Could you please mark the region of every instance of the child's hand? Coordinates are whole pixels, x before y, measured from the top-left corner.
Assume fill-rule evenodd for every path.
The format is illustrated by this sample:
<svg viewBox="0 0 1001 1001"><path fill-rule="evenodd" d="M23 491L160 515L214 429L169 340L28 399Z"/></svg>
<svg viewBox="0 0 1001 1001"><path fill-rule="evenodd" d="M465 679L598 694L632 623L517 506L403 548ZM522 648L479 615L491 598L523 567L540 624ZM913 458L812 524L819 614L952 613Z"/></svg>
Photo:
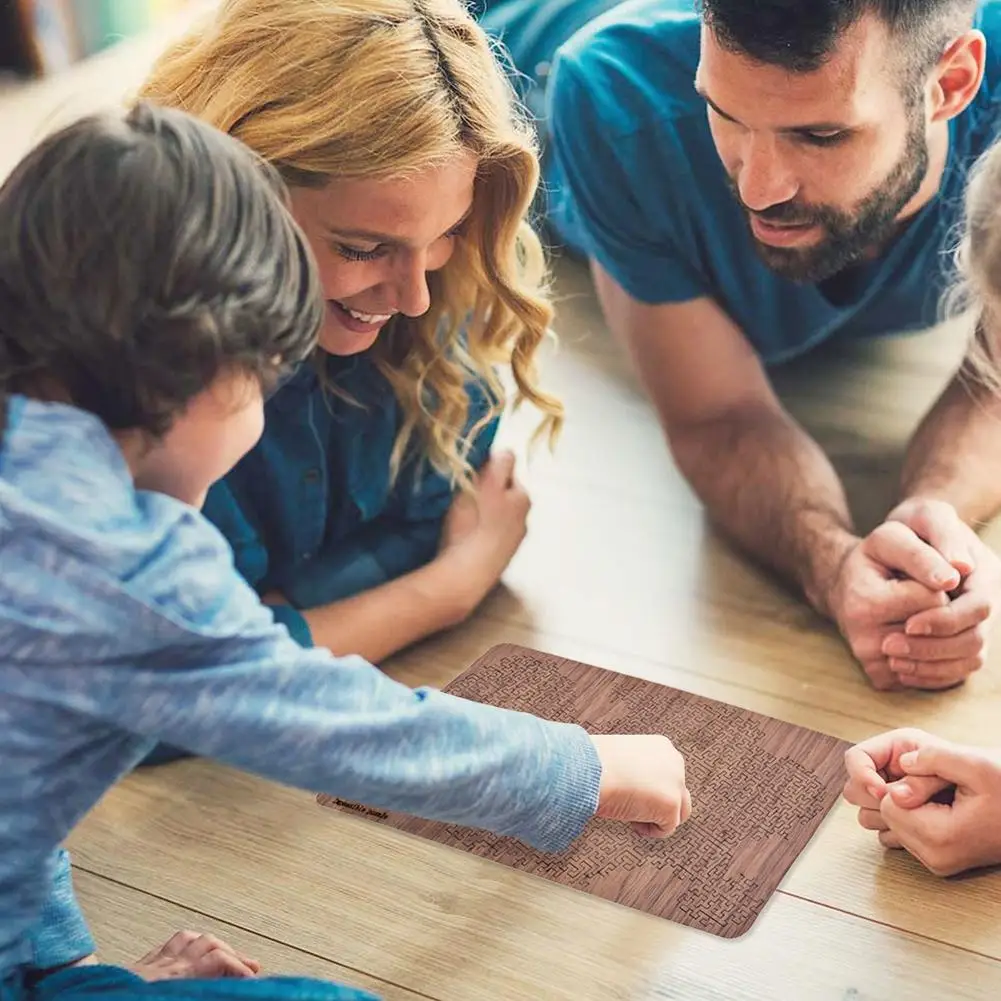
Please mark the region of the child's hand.
<svg viewBox="0 0 1001 1001"><path fill-rule="evenodd" d="M131 967L132 971L148 981L183 979L248 978L258 975L261 969L260 963L239 954L228 945L211 935L203 935L190 931L179 931L163 945L149 953Z"/></svg>
<svg viewBox="0 0 1001 1001"><path fill-rule="evenodd" d="M933 736L921 730L906 728L880 734L849 749L844 756L848 777L844 789L844 798L859 809L858 818L860 825L867 829L882 832L886 831L887 825L881 814L880 805L887 793L889 783L900 780L905 774L900 763L901 755L937 741ZM926 801L949 784L932 778L914 780L912 792L915 796L923 796L922 802Z"/></svg>
<svg viewBox="0 0 1001 1001"><path fill-rule="evenodd" d="M685 766L683 757L666 736L598 735L591 737L603 765L597 816L629 823L637 833L649 837L667 837L689 818L692 806L690 795L685 783Z"/></svg>
<svg viewBox="0 0 1001 1001"><path fill-rule="evenodd" d="M444 522L440 546L441 557L456 562L456 577L462 580L467 593L464 597L465 613L470 614L497 582L527 534L527 520L531 505L529 495L514 476L515 458L513 453L505 451L491 456L475 478L473 492L456 495Z"/></svg>
<svg viewBox="0 0 1001 1001"><path fill-rule="evenodd" d="M940 741L901 755L898 761L905 777L891 784L879 810L887 829L879 837L886 846L904 848L917 858L933 873L940 876L950 876L967 870L1001 863L1001 752L964 747ZM955 787L951 802L940 802L927 795L927 789Z"/></svg>

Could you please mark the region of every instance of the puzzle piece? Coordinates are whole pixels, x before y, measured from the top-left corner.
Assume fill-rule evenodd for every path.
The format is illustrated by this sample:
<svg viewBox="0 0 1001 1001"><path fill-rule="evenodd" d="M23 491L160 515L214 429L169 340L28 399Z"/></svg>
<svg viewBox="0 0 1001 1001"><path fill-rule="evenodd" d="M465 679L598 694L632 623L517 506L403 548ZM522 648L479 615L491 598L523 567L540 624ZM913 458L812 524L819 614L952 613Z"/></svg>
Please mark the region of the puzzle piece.
<svg viewBox="0 0 1001 1001"><path fill-rule="evenodd" d="M725 937L737 937L746 932L839 795L846 742L733 706L632 677L518 647L504 645L489 652L444 690L471 700L533 713L554 721L579 723L593 733L665 733L686 757L687 778L693 801L693 816L667 841L642 838L623 825L595 819L567 852L556 856L540 853L515 840L467 828L399 815L362 811L380 822L531 874ZM320 796L321 803L357 811L357 807Z"/></svg>

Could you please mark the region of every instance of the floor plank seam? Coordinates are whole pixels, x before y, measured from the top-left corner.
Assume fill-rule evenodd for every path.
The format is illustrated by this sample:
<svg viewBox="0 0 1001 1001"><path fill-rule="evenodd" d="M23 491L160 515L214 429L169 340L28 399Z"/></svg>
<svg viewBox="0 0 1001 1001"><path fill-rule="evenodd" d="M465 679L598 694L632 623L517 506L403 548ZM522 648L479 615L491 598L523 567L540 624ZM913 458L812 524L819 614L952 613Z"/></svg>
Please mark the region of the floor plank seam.
<svg viewBox="0 0 1001 1001"><path fill-rule="evenodd" d="M877 919L848 909L800 895L780 888L776 893L798 901L820 907L833 912L865 921L869 923L925 941L937 944L942 946L965 954L982 958L1001 964L1001 957L943 940L927 934L923 934L893 923Z"/></svg>
<svg viewBox="0 0 1001 1001"><path fill-rule="evenodd" d="M212 914L190 905L132 885L124 881L73 862L72 868L95 878L136 893L142 894L156 900L222 924L278 946L338 967L346 971L376 980L380 983L432 1001L443 1001L438 996L425 993L412 987L389 980L379 975L332 958L295 944L290 943L235 922L231 919Z"/></svg>

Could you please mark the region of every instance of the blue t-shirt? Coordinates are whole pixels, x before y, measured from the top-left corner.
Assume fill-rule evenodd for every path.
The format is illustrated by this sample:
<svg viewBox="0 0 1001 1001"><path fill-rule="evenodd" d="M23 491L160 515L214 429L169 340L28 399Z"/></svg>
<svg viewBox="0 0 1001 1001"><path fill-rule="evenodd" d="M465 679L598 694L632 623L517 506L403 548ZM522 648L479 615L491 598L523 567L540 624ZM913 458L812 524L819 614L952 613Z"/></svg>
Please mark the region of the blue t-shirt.
<svg viewBox="0 0 1001 1001"><path fill-rule="evenodd" d="M979 8L979 26L988 38L988 63L984 81L971 107L950 124L950 156L939 192L881 258L854 271L851 288L833 299L818 285L800 285L771 272L757 255L743 214L731 192L710 133L705 104L693 87L700 51L700 23L690 0L609 0L581 4L560 0L525 6L520 0L495 0L481 18L485 28L505 43L520 72L528 76L529 106L539 109L539 90L545 90L546 141L545 174L549 219L561 243L596 260L631 296L647 304L681 302L708 296L716 300L743 330L762 360L772 364L795 357L834 335L864 337L926 327L936 321L941 293L952 276L952 260L968 167L994 140L1001 79L1001 3L992 0ZM582 13L594 18L579 28Z"/></svg>

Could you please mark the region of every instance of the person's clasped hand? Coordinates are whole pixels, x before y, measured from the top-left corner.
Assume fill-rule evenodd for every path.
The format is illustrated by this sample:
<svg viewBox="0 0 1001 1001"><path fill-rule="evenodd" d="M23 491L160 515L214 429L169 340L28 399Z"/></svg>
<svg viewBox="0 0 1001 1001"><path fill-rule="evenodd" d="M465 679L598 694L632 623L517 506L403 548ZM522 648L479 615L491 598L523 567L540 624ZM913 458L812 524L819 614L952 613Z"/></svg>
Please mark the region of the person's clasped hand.
<svg viewBox="0 0 1001 1001"><path fill-rule="evenodd" d="M844 791L845 800L857 807L860 826L877 833L884 847L907 850L935 875L946 876L1001 863L1001 750L968 747L948 742L917 729L900 729L881 734L848 750L845 760L848 776Z"/></svg>
<svg viewBox="0 0 1001 1001"><path fill-rule="evenodd" d="M880 690L899 688L944 689L960 683L982 667L988 651L989 633L1001 593L1001 560L960 518L952 506L943 502L914 500L901 505L882 523L848 552L835 579L827 602L841 631L874 687Z"/></svg>
<svg viewBox="0 0 1001 1001"><path fill-rule="evenodd" d="M918 612L908 618L902 630L891 632L884 641L883 651L889 659L889 665L905 685L916 687L944 687L960 682L982 667L988 654L990 636L1001 597L1001 558L961 519L953 506L940 501L911 501L900 506L890 515L939 553L960 576L956 586L949 588L949 600L937 608Z"/></svg>

